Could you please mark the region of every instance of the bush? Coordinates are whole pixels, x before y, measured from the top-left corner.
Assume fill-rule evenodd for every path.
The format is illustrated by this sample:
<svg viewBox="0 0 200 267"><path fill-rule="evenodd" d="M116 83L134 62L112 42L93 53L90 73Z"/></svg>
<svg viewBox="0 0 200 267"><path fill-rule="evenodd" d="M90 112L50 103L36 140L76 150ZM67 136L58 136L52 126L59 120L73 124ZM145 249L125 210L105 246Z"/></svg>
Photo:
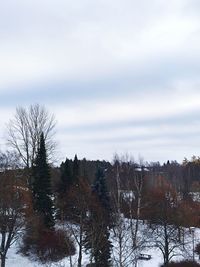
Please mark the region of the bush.
<svg viewBox="0 0 200 267"><path fill-rule="evenodd" d="M200 256L200 243L198 243L195 248L195 252Z"/></svg>
<svg viewBox="0 0 200 267"><path fill-rule="evenodd" d="M31 228L29 228L23 238L22 243L20 250L21 253L26 256L31 256L29 255L36 256L42 263L51 262L56 262L68 256L76 254L75 253L75 247L73 242L69 236L68 235L66 231L61 230L47 229L43 227L41 228L35 228L35 226L30 229Z"/></svg>
<svg viewBox="0 0 200 267"><path fill-rule="evenodd" d="M178 262L170 262L167 267L200 267L200 264L196 263L198 262L190 261L182 261ZM160 266L163 267L164 267L164 265Z"/></svg>

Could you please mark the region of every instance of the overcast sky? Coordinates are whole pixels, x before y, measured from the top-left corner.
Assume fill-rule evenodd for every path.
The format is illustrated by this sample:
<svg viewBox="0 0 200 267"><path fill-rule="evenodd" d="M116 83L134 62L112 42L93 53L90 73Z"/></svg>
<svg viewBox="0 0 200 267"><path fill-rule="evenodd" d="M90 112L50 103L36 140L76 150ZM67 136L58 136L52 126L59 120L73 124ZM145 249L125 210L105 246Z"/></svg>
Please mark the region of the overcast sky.
<svg viewBox="0 0 200 267"><path fill-rule="evenodd" d="M12 118L17 106L27 106L31 104L38 103L46 106L50 113L54 113L57 120L58 157L62 159L66 157L72 158L76 152L79 158L100 159L112 160L114 153L122 154L127 153L131 154L137 159L139 155L149 161L165 161L169 159L181 161L185 157L189 158L194 154L200 156L200 0L194 0L122 0L5 0L0 2L0 140L1 148L5 143L5 123Z"/></svg>

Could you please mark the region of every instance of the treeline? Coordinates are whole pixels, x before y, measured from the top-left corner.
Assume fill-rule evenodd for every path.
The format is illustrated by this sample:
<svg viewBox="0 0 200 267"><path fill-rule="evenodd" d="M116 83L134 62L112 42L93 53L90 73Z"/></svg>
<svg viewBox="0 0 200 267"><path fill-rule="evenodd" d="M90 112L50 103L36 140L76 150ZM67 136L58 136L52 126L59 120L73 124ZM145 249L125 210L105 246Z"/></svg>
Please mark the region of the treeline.
<svg viewBox="0 0 200 267"><path fill-rule="evenodd" d="M83 247L91 252L91 263L94 262L98 266L110 266L111 258L114 260L114 266L125 266L137 262L139 253L142 249L151 244L155 245L162 251L165 267L177 253L182 254L186 253L186 248L185 241L188 235L191 235L190 240L192 240L192 232L186 229L192 227L199 227L200 223L200 203L198 200L199 192L198 188L199 180L197 169L200 168L199 159L195 157L180 164L173 161L162 164L156 163L138 163L131 160L125 160L116 156L113 161L114 162L78 160L76 155L73 161L68 159L60 165L56 186L54 188L57 201L58 214L57 212L58 219L66 222L70 222L79 226L79 266L81 266L81 255ZM106 257L103 262L96 255L97 252ZM114 246L117 253L111 257L112 246ZM109 235L111 234L114 241L114 245L110 243ZM105 222L107 231L103 232L103 222ZM101 251L100 246L102 241L102 247L107 251ZM86 242L90 237L90 247ZM108 244L103 239L106 235ZM109 220L106 219L109 213ZM190 246L190 253L193 253ZM92 217L94 212L95 218ZM99 235L102 231L103 235Z"/></svg>
<svg viewBox="0 0 200 267"><path fill-rule="evenodd" d="M57 185L61 176L61 181L67 174L73 181L73 174L74 162L78 162L78 176L83 177L91 184L93 183L96 172L98 168L104 169L106 177L108 189L111 190L113 185L113 182L116 178L116 167L118 164L118 169L122 174L120 180L120 185L122 190L129 190L128 185L130 182L131 177L141 172L145 177L145 182L149 187L156 186L160 179L164 179L170 183L180 194L181 192L183 198L187 198L191 197L193 192L200 192L200 157L194 156L190 159L184 158L183 162L179 163L176 161L168 161L164 163L156 162L145 162L139 163L130 159L124 159L127 157L121 157L121 158L117 155L115 155L112 162L96 160L78 159L76 154L74 160L66 158L66 161L61 163L59 167L52 168L52 182L55 191Z"/></svg>
<svg viewBox="0 0 200 267"><path fill-rule="evenodd" d="M140 161L136 162L125 156L120 158L117 154L112 162L100 161L93 161L85 159L79 159L76 154L73 160L68 158L57 167L53 165L55 144L53 132L55 124L54 117L47 112L45 108L38 105L32 105L29 109L17 108L15 117L8 125L9 142L14 150L10 152L0 153L0 227L1 241L0 245L1 267L5 266L7 253L10 247L16 240L20 240L20 252L26 256L34 256L43 263L50 262L56 262L68 257L70 266L83 266L83 253L89 253L88 266L104 267L115 266L125 267L137 264L141 252L155 246L162 253L164 266L177 266L170 261L177 255L184 255L189 259L194 256L195 251L199 254L199 247L194 248L194 227L199 227L200 221L200 204L199 200L200 178L200 158L194 157L190 160L184 159L181 164L174 161L169 161L163 164ZM73 263L73 254L77 254L77 262ZM190 262L181 262L182 266L189 266Z"/></svg>

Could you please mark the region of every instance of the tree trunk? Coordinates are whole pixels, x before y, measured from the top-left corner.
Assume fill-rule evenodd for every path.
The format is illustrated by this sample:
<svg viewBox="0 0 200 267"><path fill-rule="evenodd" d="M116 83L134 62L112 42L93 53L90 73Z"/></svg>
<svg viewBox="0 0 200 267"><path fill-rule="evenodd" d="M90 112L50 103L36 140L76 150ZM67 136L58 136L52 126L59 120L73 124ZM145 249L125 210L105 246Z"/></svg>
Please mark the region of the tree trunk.
<svg viewBox="0 0 200 267"><path fill-rule="evenodd" d="M81 267L82 265L82 230L79 231L81 231L80 235L80 239L79 252L78 263L78 267ZM81 227L82 229L82 226Z"/></svg>
<svg viewBox="0 0 200 267"><path fill-rule="evenodd" d="M1 267L5 267L6 257L5 255L1 255Z"/></svg>
<svg viewBox="0 0 200 267"><path fill-rule="evenodd" d="M120 228L119 242L120 249L119 254L119 261L120 267L123 267L122 258L122 241L121 230Z"/></svg>
<svg viewBox="0 0 200 267"><path fill-rule="evenodd" d="M135 230L134 236L133 243L134 246L137 246L137 240L139 225L140 214L141 202L141 196L139 192L137 202L137 210L136 217L137 215L136 219Z"/></svg>
<svg viewBox="0 0 200 267"><path fill-rule="evenodd" d="M168 236L167 229L167 225L164 225L165 240L165 249L164 247L165 253L165 259L164 266L168 266L169 262L169 247Z"/></svg>
<svg viewBox="0 0 200 267"><path fill-rule="evenodd" d="M69 258L70 262L70 267L73 267L72 260L72 256L70 254Z"/></svg>
<svg viewBox="0 0 200 267"><path fill-rule="evenodd" d="M82 266L81 262L82 264L82 251L81 253L82 248L80 248L79 251L78 263L78 267L81 267Z"/></svg>

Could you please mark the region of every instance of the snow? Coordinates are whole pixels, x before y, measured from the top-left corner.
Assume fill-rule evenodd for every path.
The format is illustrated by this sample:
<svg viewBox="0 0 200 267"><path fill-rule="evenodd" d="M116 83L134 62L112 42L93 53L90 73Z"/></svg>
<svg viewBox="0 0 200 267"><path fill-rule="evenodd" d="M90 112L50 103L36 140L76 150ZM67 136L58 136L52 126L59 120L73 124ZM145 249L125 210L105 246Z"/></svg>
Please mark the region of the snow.
<svg viewBox="0 0 200 267"><path fill-rule="evenodd" d="M66 259L57 263L51 264L42 264L35 261L32 261L26 257L24 257L19 254L17 254L17 246L15 245L9 249L6 262L6 266L9 267L70 267L69 259ZM159 251L155 249L149 249L147 253L151 255L152 255L152 259L148 261L146 260L139 260L137 266L138 267L158 267L162 262L162 257ZM83 267L85 267L88 262L88 255L83 254ZM74 266L78 266L74 263L76 263L76 256L71 258L74 265Z"/></svg>
<svg viewBox="0 0 200 267"><path fill-rule="evenodd" d="M42 264L38 262L29 259L17 253L17 246L15 245L9 249L6 262L6 266L9 267L65 267L70 267L69 259L66 258L66 259L57 263L51 264ZM138 267L150 267L154 266L155 267L159 266L160 263L162 263L162 258L159 251L158 251L154 249L150 249L149 251L148 249L148 254L152 255L152 259L148 261L144 260L139 260L137 266ZM88 255L83 254L83 267L85 267L88 262ZM73 256L72 259L73 265L76 266L76 256Z"/></svg>
<svg viewBox="0 0 200 267"><path fill-rule="evenodd" d="M65 259L57 263L47 264L42 264L39 262L32 260L17 253L18 249L17 243L11 247L8 251L6 262L6 266L9 267L62 267L70 267L69 258L65 258ZM158 267L163 263L163 259L161 253L158 249L152 247L145 250L142 250L141 254L142 253L148 254L152 256L152 260L138 260L137 267ZM83 265L81 266L85 267L86 265L89 261L89 254L85 254L83 251ZM200 233L200 229L195 229L195 244L199 242ZM73 266L77 266L77 254L72 257L72 260ZM192 241L191 243L190 252L192 252ZM189 237L190 238L192 237L192 233ZM187 255L187 257L190 256L190 257L193 255ZM195 256L196 260L198 259L197 255L196 257ZM173 259L176 260L176 258Z"/></svg>
<svg viewBox="0 0 200 267"><path fill-rule="evenodd" d="M162 265L163 259L162 261L162 256L159 250L158 250L154 248L150 249L149 248L147 252L146 250L146 253L152 256L151 260L139 260L137 264L137 267L155 267L160 266L161 263ZM145 251L143 252L145 253Z"/></svg>
<svg viewBox="0 0 200 267"><path fill-rule="evenodd" d="M65 258L65 259L56 263L43 264L39 262L30 259L21 255L22 254L17 253L18 249L17 245L13 245L9 250L7 255L6 264L7 267L70 267L69 258ZM88 262L88 255L83 254L83 266L87 266L86 265ZM73 266L77 266L76 261L77 263L76 255L72 257L72 260Z"/></svg>

